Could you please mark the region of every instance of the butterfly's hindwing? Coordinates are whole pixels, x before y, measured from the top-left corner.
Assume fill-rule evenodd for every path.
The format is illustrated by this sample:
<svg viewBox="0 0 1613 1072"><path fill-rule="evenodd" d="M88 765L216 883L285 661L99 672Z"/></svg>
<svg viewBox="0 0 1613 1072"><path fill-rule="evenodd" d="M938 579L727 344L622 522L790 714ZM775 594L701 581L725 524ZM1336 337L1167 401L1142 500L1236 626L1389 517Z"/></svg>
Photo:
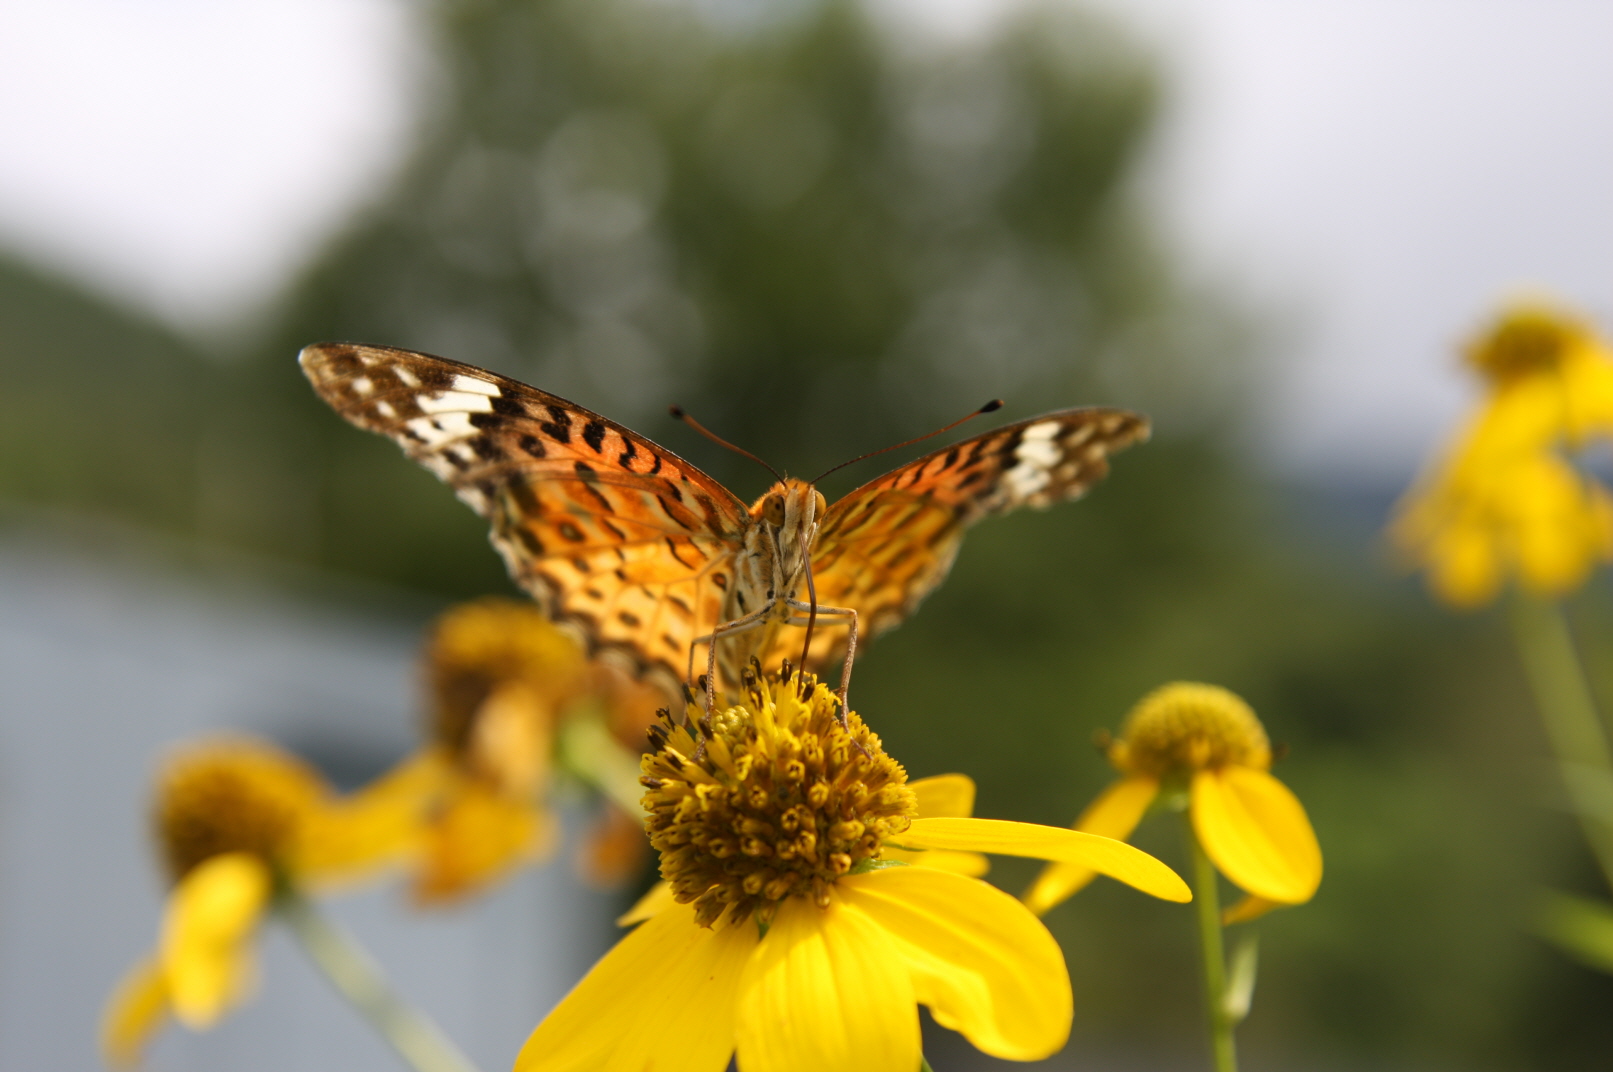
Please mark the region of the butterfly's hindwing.
<svg viewBox="0 0 1613 1072"><path fill-rule="evenodd" d="M492 525L491 537L514 577L556 621L573 626L593 650L602 647L625 654L640 672L655 671L668 685L682 680L689 643L722 621L724 593L733 585L733 556L750 521L743 504L717 482L651 441L565 400L473 366L403 350L346 344L321 344L305 348L300 361L320 395L351 423L392 438L409 456L440 477Z"/></svg>

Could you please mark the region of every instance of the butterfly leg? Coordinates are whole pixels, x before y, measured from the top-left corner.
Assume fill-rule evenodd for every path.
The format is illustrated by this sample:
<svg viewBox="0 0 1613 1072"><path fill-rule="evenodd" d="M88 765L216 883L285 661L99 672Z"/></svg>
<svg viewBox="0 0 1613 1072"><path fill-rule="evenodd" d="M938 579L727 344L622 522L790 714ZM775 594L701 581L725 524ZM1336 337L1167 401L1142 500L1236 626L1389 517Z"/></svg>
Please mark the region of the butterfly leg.
<svg viewBox="0 0 1613 1072"><path fill-rule="evenodd" d="M715 670L717 642L721 637L749 631L763 626L776 605L770 603L743 617L717 625L710 634L692 639L690 646L688 676L693 677L693 664L695 647L703 642L708 644L708 657L705 713L709 717L713 710L715 698Z"/></svg>
<svg viewBox="0 0 1613 1072"><path fill-rule="evenodd" d="M837 693L841 701L841 716L842 722L849 707L848 698L850 677L857 646L858 632L858 612L852 608L833 607L818 605L815 614L820 618L839 619L824 624L845 624L848 629L847 652L843 663L841 680ZM788 606L793 611L811 614L811 605L790 599ZM806 626L811 619L807 617L793 617L788 620L789 625Z"/></svg>

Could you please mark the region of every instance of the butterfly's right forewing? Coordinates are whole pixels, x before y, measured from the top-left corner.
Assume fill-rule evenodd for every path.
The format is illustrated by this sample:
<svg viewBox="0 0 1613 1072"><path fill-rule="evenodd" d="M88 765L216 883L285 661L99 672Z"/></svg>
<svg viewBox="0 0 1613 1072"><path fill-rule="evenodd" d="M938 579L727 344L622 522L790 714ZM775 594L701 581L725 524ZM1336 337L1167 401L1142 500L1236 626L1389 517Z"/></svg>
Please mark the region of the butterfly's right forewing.
<svg viewBox="0 0 1613 1072"><path fill-rule="evenodd" d="M949 572L965 530L979 520L1025 506L1039 508L1080 497L1108 473L1110 455L1149 436L1147 419L1129 411L1095 407L1058 411L999 428L929 454L865 484L834 504L822 522L812 563L820 603L857 610L866 636L874 636L903 621ZM827 662L835 653L826 646L816 658ZM772 657L786 653L778 647Z"/></svg>
<svg viewBox="0 0 1613 1072"><path fill-rule="evenodd" d="M392 438L408 455L443 479L491 524L491 538L515 578L557 622L574 627L589 646L625 655L639 673L651 673L669 688L682 680L690 643L723 620L724 601L734 582L733 556L750 521L743 504L713 479L651 441L568 401L475 367L410 351L350 344L317 344L302 351L301 364L320 395L350 423Z"/></svg>

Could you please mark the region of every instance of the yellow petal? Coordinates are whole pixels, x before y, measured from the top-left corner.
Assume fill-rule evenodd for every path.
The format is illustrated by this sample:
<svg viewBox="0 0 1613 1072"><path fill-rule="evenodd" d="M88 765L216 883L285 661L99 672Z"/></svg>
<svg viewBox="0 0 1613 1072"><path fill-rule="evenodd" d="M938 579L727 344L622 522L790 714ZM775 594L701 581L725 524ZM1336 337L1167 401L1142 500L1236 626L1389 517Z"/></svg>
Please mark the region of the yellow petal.
<svg viewBox="0 0 1613 1072"><path fill-rule="evenodd" d="M1074 830L1000 820L959 818L915 819L910 828L899 837L902 845L916 848L949 849L1029 857L1084 866L1162 899L1180 902L1191 901L1191 890L1173 870L1150 855L1117 840Z"/></svg>
<svg viewBox="0 0 1613 1072"><path fill-rule="evenodd" d="M1222 914L1222 926L1252 921L1264 915L1273 909L1281 906L1276 902L1247 894L1240 902L1224 910Z"/></svg>
<svg viewBox="0 0 1613 1072"><path fill-rule="evenodd" d="M1101 793L1075 821L1074 829L1101 836L1123 840L1130 836L1158 794L1158 780L1144 776L1130 776L1112 784ZM1035 914L1041 915L1085 887L1098 873L1090 867L1073 863L1052 863L1045 868L1025 894L1022 900Z"/></svg>
<svg viewBox="0 0 1613 1072"><path fill-rule="evenodd" d="M426 833L421 870L415 885L415 897L423 904L440 904L478 891L520 865L550 852L558 836L558 823L553 814L524 800L509 799L478 780L463 779L437 821Z"/></svg>
<svg viewBox="0 0 1613 1072"><path fill-rule="evenodd" d="M249 939L266 904L271 885L267 866L247 852L216 855L193 868L172 890L165 917L160 957L176 1019L195 1030L211 1026L223 1012L240 1000L253 978L253 962Z"/></svg>
<svg viewBox="0 0 1613 1072"><path fill-rule="evenodd" d="M645 831L643 811L631 814L608 802L599 810L582 842L576 857L577 869L581 877L594 888L605 890L619 889L643 871L650 854L650 845Z"/></svg>
<svg viewBox="0 0 1613 1072"><path fill-rule="evenodd" d="M1322 856L1303 806L1288 789L1268 773L1247 767L1229 766L1218 771L1201 771L1194 775L1191 785L1191 814L1194 830L1207 854L1225 876L1248 893L1283 904L1299 904L1311 899L1322 876Z"/></svg>
<svg viewBox="0 0 1613 1072"><path fill-rule="evenodd" d="M324 890L362 880L383 869L416 857L423 848L426 817L443 794L451 787L453 774L440 749L430 748L411 756L385 775L346 798L324 805L305 825L290 866L304 887Z"/></svg>
<svg viewBox="0 0 1613 1072"><path fill-rule="evenodd" d="M882 858L901 862L920 867L973 877L983 876L990 871L990 859L981 853L940 850L913 851L886 845L882 850Z"/></svg>
<svg viewBox="0 0 1613 1072"><path fill-rule="evenodd" d="M109 1065L123 1069L137 1064L148 1039L162 1024L170 1008L166 977L157 958L149 958L136 965L121 980L108 1002L102 1018L100 1037L103 1056Z"/></svg>
<svg viewBox="0 0 1613 1072"><path fill-rule="evenodd" d="M972 815L976 793L975 782L965 774L947 774L910 781L907 786L912 789L917 799L917 815L924 818L957 817L968 817Z"/></svg>
<svg viewBox="0 0 1613 1072"><path fill-rule="evenodd" d="M625 913L616 919L617 925L625 927L642 922L671 908L676 902L670 885L664 881L659 881L647 892Z"/></svg>
<svg viewBox="0 0 1613 1072"><path fill-rule="evenodd" d="M734 1020L737 991L745 964L757 948L758 932L754 923L708 929L696 925L692 907L674 906L623 937L532 1032L517 1059L513 1072L723 1072L734 1049Z"/></svg>
<svg viewBox="0 0 1613 1072"><path fill-rule="evenodd" d="M865 912L835 891L826 910L802 898L787 899L744 971L740 986L736 1032L739 1067L746 1072L888 1072L917 1069L922 1051L914 986L901 951Z"/></svg>
<svg viewBox="0 0 1613 1072"><path fill-rule="evenodd" d="M841 879L838 885L849 904L859 907L885 931L906 961L918 1001L929 1006L938 1024L962 1033L980 1050L995 1057L1020 1061L1040 1060L1060 1050L1067 1040L1073 1015L1070 980L1060 948L1041 922L1015 899L982 881L912 868L892 868Z"/></svg>

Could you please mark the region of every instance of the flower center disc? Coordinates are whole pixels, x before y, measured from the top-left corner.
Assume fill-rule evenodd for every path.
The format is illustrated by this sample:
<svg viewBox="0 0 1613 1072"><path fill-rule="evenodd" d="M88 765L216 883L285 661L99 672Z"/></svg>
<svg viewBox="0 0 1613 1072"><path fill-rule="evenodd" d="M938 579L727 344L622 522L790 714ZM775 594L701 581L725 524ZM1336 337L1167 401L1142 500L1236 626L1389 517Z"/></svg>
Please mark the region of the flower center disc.
<svg viewBox="0 0 1613 1072"><path fill-rule="evenodd" d="M177 880L205 859L221 853L243 850L273 863L286 855L306 816L315 807L322 790L316 777L301 765L247 744L223 744L206 747L174 760L162 775L157 796L156 827L170 875Z"/></svg>
<svg viewBox="0 0 1613 1072"><path fill-rule="evenodd" d="M735 922L753 915L769 923L784 898L807 895L827 907L829 885L862 862L879 858L882 841L907 829L917 809L904 769L883 752L880 740L853 711L840 720L838 699L811 675L791 674L787 664L777 676L764 676L754 661L744 676L741 702L706 717L699 703L689 703L685 719L676 723L666 710L651 731L651 751L642 761L648 832L661 857L661 872L680 903L695 903L700 924L710 926L731 906Z"/></svg>
<svg viewBox="0 0 1613 1072"><path fill-rule="evenodd" d="M1565 353L1577 343L1580 337L1576 327L1559 316L1542 311L1517 310L1497 324L1489 335L1478 340L1468 348L1468 358L1471 364L1494 380L1503 381L1527 374L1551 371L1559 366Z"/></svg>
<svg viewBox="0 0 1613 1072"><path fill-rule="evenodd" d="M1234 764L1267 768L1270 764L1270 749L1267 735L1251 708L1238 695L1217 686L1191 683L1173 683L1161 687L1144 697L1127 716L1119 738L1111 748L1110 758L1119 769L1155 777Z"/></svg>

